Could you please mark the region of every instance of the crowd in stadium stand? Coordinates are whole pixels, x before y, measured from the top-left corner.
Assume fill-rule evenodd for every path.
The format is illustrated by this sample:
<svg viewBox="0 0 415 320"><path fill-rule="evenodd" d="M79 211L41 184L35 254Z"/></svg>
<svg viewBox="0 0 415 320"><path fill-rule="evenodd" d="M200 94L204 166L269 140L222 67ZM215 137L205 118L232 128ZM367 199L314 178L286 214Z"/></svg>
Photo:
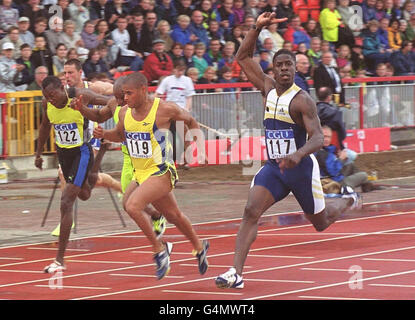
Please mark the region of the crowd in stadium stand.
<svg viewBox="0 0 415 320"><path fill-rule="evenodd" d="M0 92L39 89L42 77L61 74L66 59L77 58L82 62L85 78L91 80L98 79L110 81L126 71L139 71L144 73L150 83L157 84L161 77L170 75L175 61L182 60L186 63L187 73L195 83L237 82L246 79L234 57L245 34L252 28L258 15L265 11L276 12L277 18L288 17L287 21L262 30L258 39L255 58L267 74L272 74L272 56L279 48L287 48L307 57L309 63L299 80L313 79L319 68L333 67L336 72L332 79L380 75L378 68L386 71L382 75L410 75L415 73L415 54L413 47L415 36L415 0L365 0L361 1L337 0L167 0L1 0L0 13Z"/></svg>

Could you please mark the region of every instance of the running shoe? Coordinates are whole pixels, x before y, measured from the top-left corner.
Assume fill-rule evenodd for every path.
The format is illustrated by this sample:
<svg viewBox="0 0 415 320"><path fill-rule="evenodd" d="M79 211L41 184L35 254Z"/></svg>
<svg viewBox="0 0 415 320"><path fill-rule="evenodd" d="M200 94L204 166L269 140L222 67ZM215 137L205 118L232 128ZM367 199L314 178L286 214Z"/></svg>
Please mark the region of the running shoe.
<svg viewBox="0 0 415 320"><path fill-rule="evenodd" d="M209 244L208 240L203 240L202 245L202 249L199 253L195 250L193 250L193 255L197 257L198 261L198 263L199 273L202 275L207 271L208 267L207 253L209 248Z"/></svg>
<svg viewBox="0 0 415 320"><path fill-rule="evenodd" d="M353 205L349 208L353 210L356 209L361 209L363 204L362 203L362 197L359 193L355 191L349 186L342 186L340 191L342 196L340 197L345 198L352 198L353 200Z"/></svg>
<svg viewBox="0 0 415 320"><path fill-rule="evenodd" d="M48 273L50 274L54 273L58 271L65 271L66 269L66 267L57 261L56 260L49 265L44 268L44 273Z"/></svg>
<svg viewBox="0 0 415 320"><path fill-rule="evenodd" d="M159 280L161 279L169 273L170 269L170 255L172 248L172 244L166 241L165 245L165 249L162 251L154 255L153 258L155 262L157 267L156 270L156 276Z"/></svg>
<svg viewBox="0 0 415 320"><path fill-rule="evenodd" d="M60 222L58 225L51 233L52 236L59 237L60 233ZM72 229L74 229L75 225L74 221L71 228Z"/></svg>
<svg viewBox="0 0 415 320"><path fill-rule="evenodd" d="M236 273L236 269L232 266L228 271L220 275L215 279L215 283L217 287L222 289L227 288L233 288L240 289L244 288L244 284L242 276L241 276Z"/></svg>
<svg viewBox="0 0 415 320"><path fill-rule="evenodd" d="M164 233L166 229L166 227L167 221L165 217L161 215L160 217L156 219L152 218L153 225L153 229L157 236L157 238L161 237Z"/></svg>

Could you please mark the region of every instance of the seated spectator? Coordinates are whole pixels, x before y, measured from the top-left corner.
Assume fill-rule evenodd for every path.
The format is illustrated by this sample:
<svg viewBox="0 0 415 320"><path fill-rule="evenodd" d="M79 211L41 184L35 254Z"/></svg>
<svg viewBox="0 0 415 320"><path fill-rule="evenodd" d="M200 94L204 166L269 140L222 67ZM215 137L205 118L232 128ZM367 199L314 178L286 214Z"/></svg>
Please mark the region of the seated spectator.
<svg viewBox="0 0 415 320"><path fill-rule="evenodd" d="M127 18L122 15L118 17L116 24L117 24L117 28L111 32L111 36L115 44L111 48L113 51L112 55L117 57L114 65L115 67L122 66L129 66L129 70L133 71L137 71L141 69L143 65L143 61L134 50L128 49L130 42L130 36L127 30Z"/></svg>
<svg viewBox="0 0 415 320"><path fill-rule="evenodd" d="M299 43L304 42L307 46L308 49L310 46L310 37L305 31L301 25L301 21L299 16L297 15L293 15L289 21L288 27L285 33L284 34L284 40L289 41L292 43L294 52L296 50Z"/></svg>
<svg viewBox="0 0 415 320"><path fill-rule="evenodd" d="M70 48L68 51L67 56L67 60L75 59L79 60L79 56L77 52L77 49L73 48Z"/></svg>
<svg viewBox="0 0 415 320"><path fill-rule="evenodd" d="M233 42L226 42L226 43L222 51L222 58L218 63L218 69L221 70L224 66L228 66L231 69L232 73L232 77L234 80L238 79L240 74L241 68L235 57L234 52L235 54L235 46Z"/></svg>
<svg viewBox="0 0 415 320"><path fill-rule="evenodd" d="M168 53L173 63L174 64L176 60L181 60L184 62L185 62L185 58L183 56L183 45L179 43L173 43L171 50Z"/></svg>
<svg viewBox="0 0 415 320"><path fill-rule="evenodd" d="M375 19L379 21L386 16L386 13L384 9L384 1L382 0L377 0L375 6Z"/></svg>
<svg viewBox="0 0 415 320"><path fill-rule="evenodd" d="M376 4L376 0L364 0L361 5L362 9L363 17L363 23L366 24L370 21L372 20L376 20L376 10L375 6Z"/></svg>
<svg viewBox="0 0 415 320"><path fill-rule="evenodd" d="M190 41L194 44L200 42L204 43L206 47L209 43L208 33L206 29L204 28L203 23L203 17L202 12L198 10L194 10L192 13L191 20L189 27L189 32L190 30L191 35L194 35L193 40Z"/></svg>
<svg viewBox="0 0 415 320"><path fill-rule="evenodd" d="M193 57L195 49L195 47L193 44L189 43L185 45L184 44L183 53L183 59L187 67L187 69L193 67L194 67Z"/></svg>
<svg viewBox="0 0 415 320"><path fill-rule="evenodd" d="M322 31L323 39L330 42L334 46L339 39L339 26L343 27L344 25L341 19L341 15L336 8L336 0L325 0L325 8L321 12L319 17L319 21Z"/></svg>
<svg viewBox="0 0 415 320"><path fill-rule="evenodd" d="M309 93L310 93L309 85L308 85L307 81L307 77L309 73L310 64L308 59L306 55L302 54L297 54L296 57L296 71L294 81L297 86Z"/></svg>
<svg viewBox="0 0 415 320"><path fill-rule="evenodd" d="M13 53L15 49L13 43L7 42L2 44L2 54L0 57L0 92L2 93L13 92L17 91L15 83L16 82L20 81L22 76L21 73L25 66L21 64L17 64L15 59L13 57Z"/></svg>
<svg viewBox="0 0 415 320"><path fill-rule="evenodd" d="M26 43L24 43L20 48L21 54L20 58L16 59L16 63L24 66L23 70L21 72L21 78L20 80L15 82L16 87L17 86L22 86L26 85L27 86L34 81L34 69L32 54L32 49L30 45ZM22 90L26 90L26 86L25 88L22 88Z"/></svg>
<svg viewBox="0 0 415 320"><path fill-rule="evenodd" d="M384 3L385 17L389 19L389 20L394 19L400 19L401 17L401 12L399 8L395 8L393 0L384 0Z"/></svg>
<svg viewBox="0 0 415 320"><path fill-rule="evenodd" d="M272 67L272 58L269 51L268 50L263 48L259 50L260 54L259 55L259 59L260 57L259 63L261 67L262 70L264 71L270 67Z"/></svg>
<svg viewBox="0 0 415 320"><path fill-rule="evenodd" d="M53 75L52 59L52 55L50 51L46 46L46 41L44 37L42 36L36 36L35 39L35 46L33 49L33 53L32 53L34 68L36 68L40 66L45 66L48 70L49 75Z"/></svg>
<svg viewBox="0 0 415 320"><path fill-rule="evenodd" d="M310 47L311 48L307 50L307 55L309 59L310 63L312 70L311 68L310 74L312 75L314 69L321 61L321 39L317 37L313 37L312 39L311 37Z"/></svg>
<svg viewBox="0 0 415 320"><path fill-rule="evenodd" d="M75 32L75 24L72 20L68 20L64 22L62 35L61 33L60 38L60 43L61 43L65 44L67 48L74 48L81 47L84 45L79 33Z"/></svg>
<svg viewBox="0 0 415 320"><path fill-rule="evenodd" d="M261 13L266 11L267 12L273 12L276 14L276 18L282 18L287 17L282 15L286 13L286 10L280 9L278 0L261 0L258 4L260 8ZM287 28L288 24L286 20L284 23L279 24L278 30L279 29L283 34Z"/></svg>
<svg viewBox="0 0 415 320"><path fill-rule="evenodd" d="M86 77L89 79L91 76L91 74L103 74L101 73L107 74L108 78L112 78L112 76L109 72L109 70L107 66L103 60L102 60L98 49L94 48L89 51L88 55L88 59L83 63L82 68Z"/></svg>
<svg viewBox="0 0 415 320"><path fill-rule="evenodd" d="M221 28L223 28L225 32L228 32L235 24L235 15L232 9L233 7L233 0L223 0L221 5L218 9L217 7L218 20L220 23Z"/></svg>
<svg viewBox="0 0 415 320"><path fill-rule="evenodd" d="M236 80L233 76L233 74L232 69L228 66L225 65L219 70L218 75L219 75L218 79L218 83L234 83L237 81ZM228 87L226 88L218 88L214 91L219 92L236 92L236 88L234 87ZM237 78L238 80L239 76L239 74Z"/></svg>
<svg viewBox="0 0 415 320"><path fill-rule="evenodd" d="M217 21L217 13L213 8L212 4L212 0L202 0L197 7L197 11L198 10L202 13L203 19L203 23L202 21L203 26L207 31L209 27L209 22L213 20Z"/></svg>
<svg viewBox="0 0 415 320"><path fill-rule="evenodd" d="M0 47L5 43L12 43L15 49L13 51L13 59L16 59L20 57L20 49L19 49L23 43L20 38L19 35L19 31L18 27L14 26L13 26L9 28L9 29L6 36L0 41Z"/></svg>
<svg viewBox="0 0 415 320"><path fill-rule="evenodd" d="M350 62L345 65L339 68L339 75L342 80L344 79L348 79L352 78L351 73L352 73L352 69L351 64Z"/></svg>
<svg viewBox="0 0 415 320"><path fill-rule="evenodd" d="M89 21L86 21L82 32L81 33L81 38L84 44L84 47L89 50L97 47L100 42L100 40L96 34L94 32L95 26L93 21L91 20L87 20Z"/></svg>
<svg viewBox="0 0 415 320"><path fill-rule="evenodd" d="M57 45L55 49L56 55L53 55L52 59L53 65L52 64L53 71L53 75L57 76L59 73L63 72L64 66L64 65L67 60L68 49L65 44L61 43Z"/></svg>
<svg viewBox="0 0 415 320"><path fill-rule="evenodd" d="M103 44L107 46L111 46L114 43L111 37L111 32L110 34L109 26L107 21L103 19L100 20L99 19L95 26L95 33L99 42L99 44Z"/></svg>
<svg viewBox="0 0 415 320"><path fill-rule="evenodd" d="M291 41L289 41L285 40L283 44L283 47L281 48L291 51L293 51L293 47L294 47Z"/></svg>
<svg viewBox="0 0 415 320"><path fill-rule="evenodd" d="M155 12L156 12L158 21L164 20L166 21L171 25L172 25L176 22L177 12L176 7L175 9L174 1L170 0L161 0L157 6L156 5Z"/></svg>
<svg viewBox="0 0 415 320"><path fill-rule="evenodd" d="M209 23L208 34L209 39L218 39L221 45L222 45L226 42L224 36L224 31L220 26L219 22L215 20L211 20Z"/></svg>
<svg viewBox="0 0 415 320"><path fill-rule="evenodd" d="M240 25L235 25L232 29L231 34L225 36L225 40L233 42L235 45L235 52L237 52L241 44L243 39L242 34L242 26Z"/></svg>
<svg viewBox="0 0 415 320"><path fill-rule="evenodd" d="M415 13L413 13L410 18L409 23L405 32L407 40L412 41L414 41L415 37Z"/></svg>
<svg viewBox="0 0 415 320"><path fill-rule="evenodd" d="M280 0L277 8L278 18L286 18L290 19L295 14L292 6L292 2L289 0ZM279 24L278 29L282 32L287 28L288 24L287 22L281 22L283 23Z"/></svg>
<svg viewBox="0 0 415 320"><path fill-rule="evenodd" d="M398 76L413 75L415 72L415 61L414 54L412 51L413 46L411 41L403 41L401 49L393 53L390 59L395 71L395 75Z"/></svg>
<svg viewBox="0 0 415 320"><path fill-rule="evenodd" d="M327 126L323 126L324 141L323 148L316 153L316 157L319 164L321 178L328 178L338 183L344 187L348 186L354 189L361 186L362 192L367 192L380 189L379 187L374 185L368 181L368 177L367 173L359 170L354 163L354 159L352 159L346 148L338 152L335 146L331 144L332 136L332 130ZM356 152L352 155L356 156Z"/></svg>
<svg viewBox="0 0 415 320"><path fill-rule="evenodd" d="M164 41L160 39L153 40L153 51L145 60L143 67L143 73L147 78L150 84L154 81L158 81L160 77L170 75L173 69L173 64L171 59L169 55L165 53L164 46Z"/></svg>
<svg viewBox="0 0 415 320"><path fill-rule="evenodd" d="M84 0L73 0L73 2L69 4L68 9L71 19L75 24L75 32L80 33L81 33L84 26L87 21L90 20L89 10L84 6L83 7Z"/></svg>
<svg viewBox="0 0 415 320"><path fill-rule="evenodd" d="M406 0L403 5L402 8L402 15L401 19L408 21L410 20L411 15L414 11L414 3L410 0Z"/></svg>
<svg viewBox="0 0 415 320"><path fill-rule="evenodd" d="M379 40L381 44L381 48L387 51L388 51L392 52L391 48L389 44L389 34L388 32L390 20L388 18L384 18L380 20L379 27L377 31L377 33Z"/></svg>
<svg viewBox="0 0 415 320"><path fill-rule="evenodd" d="M144 17L141 12L136 12L132 17L132 22L129 22L127 26L127 30L129 34L130 38L130 42L128 48L129 49L135 51L137 55L141 58L145 57L144 56L144 52L143 48L139 45L141 39L143 35L143 31Z"/></svg>
<svg viewBox="0 0 415 320"><path fill-rule="evenodd" d="M272 48L271 55L275 54L278 50L282 48L284 42L284 38L277 32L277 28L278 24L272 24L267 27L262 29L258 37L258 39L262 46L264 46L264 43L266 39L271 39L272 44Z"/></svg>
<svg viewBox="0 0 415 320"><path fill-rule="evenodd" d="M204 58L207 62L209 66L214 66L216 70L218 69L217 64L218 66L218 62L222 59L221 45L219 39L215 38L214 38L210 40L209 46L207 51L204 55Z"/></svg>
<svg viewBox="0 0 415 320"><path fill-rule="evenodd" d="M208 65L207 61L203 57L206 51L206 47L204 43L200 42L195 45L195 53L192 58L194 67L198 70L199 77L201 77L204 73Z"/></svg>
<svg viewBox="0 0 415 320"><path fill-rule="evenodd" d="M197 84L197 83L199 76L199 72L197 68L193 67L188 69L187 68L186 74L189 78L190 77L193 83L193 85Z"/></svg>
<svg viewBox="0 0 415 320"><path fill-rule="evenodd" d="M159 33L159 39L161 39L165 41L165 51L170 51L174 42L170 36L170 25L168 21L164 20L160 20L157 25L157 30Z"/></svg>
<svg viewBox="0 0 415 320"><path fill-rule="evenodd" d="M232 10L235 18L234 25L234 26L238 25L242 25L244 21L245 17L244 0L234 0L233 6Z"/></svg>
<svg viewBox="0 0 415 320"><path fill-rule="evenodd" d="M40 66L35 69L34 81L28 86L27 90L31 90L29 91L36 90L42 90L42 86L41 85L43 80L48 76L48 72L47 68L43 66Z"/></svg>
<svg viewBox="0 0 415 320"><path fill-rule="evenodd" d="M367 67L370 72L374 73L374 72L378 63L384 63L388 62L391 54L392 53L388 52L381 48L381 44L377 32L379 23L375 20L371 20L368 24L368 28L362 33L363 37L363 54L367 62Z"/></svg>
<svg viewBox="0 0 415 320"><path fill-rule="evenodd" d="M322 38L322 34L321 29L319 25L316 20L315 20L311 18L305 22L303 27L305 31L309 36L311 38L317 37L321 39Z"/></svg>
<svg viewBox="0 0 415 320"><path fill-rule="evenodd" d="M402 41L407 40L411 41L413 40L409 40L407 36L406 31L408 27L408 22L405 20L401 19L400 21L399 19L399 29L400 37Z"/></svg>
<svg viewBox="0 0 415 320"><path fill-rule="evenodd" d="M366 71L366 64L365 59L363 53L363 47L360 45L355 44L352 48L351 57L352 69L355 74L356 74L360 71Z"/></svg>
<svg viewBox="0 0 415 320"><path fill-rule="evenodd" d="M24 16L28 17L31 23L30 29L34 34L36 37L35 30L35 25L40 18L44 19L46 25L47 21L47 10L44 9L40 4L40 0L28 0L23 6L20 16Z"/></svg>
<svg viewBox="0 0 415 320"><path fill-rule="evenodd" d="M112 60L110 55L108 54L108 50L109 51L107 46L103 44L100 44L97 48L100 56L100 60L102 60L111 75L114 76L114 75L117 71L117 69L113 67L113 65L114 61Z"/></svg>
<svg viewBox="0 0 415 320"><path fill-rule="evenodd" d="M205 70L204 74L199 78L197 83L200 84L212 84L216 83L217 79L216 69L212 66L208 66ZM200 89L195 91L198 93L203 93L201 92L207 93L211 93L215 92L215 89L213 88L209 89Z"/></svg>
<svg viewBox="0 0 415 320"><path fill-rule="evenodd" d="M388 29L388 37L390 48L394 51L400 50L402 42L400 35L399 28L400 25L398 20L391 20L390 23L390 25Z"/></svg>
<svg viewBox="0 0 415 320"><path fill-rule="evenodd" d="M45 34L48 47L52 55L56 55L56 47L60 42L60 40L63 28L63 20L55 17L53 22L51 20L49 25L50 29L45 31Z"/></svg>
<svg viewBox="0 0 415 320"><path fill-rule="evenodd" d="M95 24L98 23L96 22L105 18L105 10L108 0L98 0L96 1L92 1L90 4L89 10L90 18Z"/></svg>
<svg viewBox="0 0 415 320"><path fill-rule="evenodd" d="M178 16L183 15L187 15L189 18L191 15L193 10L192 1L193 0L177 0L179 1L175 1L175 5L177 12L177 14Z"/></svg>
<svg viewBox="0 0 415 320"><path fill-rule="evenodd" d="M19 18L19 11L15 8L11 5L13 5L13 1L11 0L3 0L1 5L0 6L0 27L1 31L5 32L5 31L9 30L9 28L13 26L17 26Z"/></svg>
<svg viewBox="0 0 415 320"><path fill-rule="evenodd" d="M297 47L297 49L295 53L298 54L302 54L306 55L308 49L307 48L306 44L304 43L299 43Z"/></svg>
<svg viewBox="0 0 415 320"><path fill-rule="evenodd" d="M139 42L138 45L140 49L144 56L145 57L149 55L152 51L152 43L154 40L159 38L159 33L157 30L156 26L157 20L157 16L155 12L148 11L144 16L144 24L142 28L141 37Z"/></svg>
<svg viewBox="0 0 415 320"><path fill-rule="evenodd" d="M352 31L354 36L359 36L364 26L363 23L363 16L355 13L355 9L350 5L351 0L339 0L339 4L336 8L338 11L341 17L341 19L345 26L347 26Z"/></svg>
<svg viewBox="0 0 415 320"><path fill-rule="evenodd" d="M177 19L177 24L173 26L173 30L170 35L173 41L181 43L183 45L190 43L196 40L197 37L193 34L191 32L189 27L190 23L190 19L189 16L184 15L180 15Z"/></svg>
<svg viewBox="0 0 415 320"><path fill-rule="evenodd" d="M32 32L30 30L29 32L30 22L28 17L20 17L18 23L19 33L19 37L22 42L25 43L29 44L31 47L32 49L34 46L34 36Z"/></svg>
<svg viewBox="0 0 415 320"><path fill-rule="evenodd" d="M342 68L348 64L351 63L351 52L349 46L345 44L342 44L337 50L337 56L336 61L338 68Z"/></svg>
<svg viewBox="0 0 415 320"><path fill-rule="evenodd" d="M246 17L249 15L253 17L255 19L259 16L262 11L258 6L258 0L248 0L246 5L245 6L245 14L246 12L245 20L246 22Z"/></svg>
<svg viewBox="0 0 415 320"><path fill-rule="evenodd" d="M123 0L114 0L112 1L107 3L106 6L105 10L104 15L105 20L108 22L110 30L112 31L113 30L117 27L116 24L117 21L120 16L127 16L129 13L129 9L127 4L126 2L125 4Z"/></svg>

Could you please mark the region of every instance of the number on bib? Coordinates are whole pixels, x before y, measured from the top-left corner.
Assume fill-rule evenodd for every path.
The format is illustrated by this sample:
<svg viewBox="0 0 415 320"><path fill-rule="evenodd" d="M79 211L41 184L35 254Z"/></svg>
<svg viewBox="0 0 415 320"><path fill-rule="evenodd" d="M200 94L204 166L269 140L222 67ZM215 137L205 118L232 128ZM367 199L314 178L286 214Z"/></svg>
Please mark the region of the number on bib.
<svg viewBox="0 0 415 320"><path fill-rule="evenodd" d="M126 142L129 153L131 157L136 158L152 158L152 147L150 133L130 132L125 133L126 138Z"/></svg>
<svg viewBox="0 0 415 320"><path fill-rule="evenodd" d="M293 129L285 129L283 130L265 130L266 143L268 154L270 159L282 158L297 151L294 136Z"/></svg>
<svg viewBox="0 0 415 320"><path fill-rule="evenodd" d="M56 124L54 125L56 141L59 145L68 146L78 145L82 143L82 142L78 128L77 124L76 123L73 123L69 124Z"/></svg>

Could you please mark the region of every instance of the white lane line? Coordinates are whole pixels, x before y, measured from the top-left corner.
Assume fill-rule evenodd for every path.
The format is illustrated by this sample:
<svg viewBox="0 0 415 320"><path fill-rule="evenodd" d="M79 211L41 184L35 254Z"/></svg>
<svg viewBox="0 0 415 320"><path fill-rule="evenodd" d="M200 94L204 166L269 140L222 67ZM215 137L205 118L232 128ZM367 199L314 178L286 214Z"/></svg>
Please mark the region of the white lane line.
<svg viewBox="0 0 415 320"><path fill-rule="evenodd" d="M26 249L31 250L55 250L55 251L59 248L55 247L57 248L45 247L29 247ZM91 250L87 249L73 249L69 248L65 250L68 251L74 251L87 252Z"/></svg>
<svg viewBox="0 0 415 320"><path fill-rule="evenodd" d="M415 259L400 259L384 258L364 258L363 260L373 261L377 261L394 262L415 262Z"/></svg>
<svg viewBox="0 0 415 320"><path fill-rule="evenodd" d="M273 279L266 279L248 278L244 278L244 281L249 281L266 282L272 282L289 283L315 283L315 281L297 280L291 280L283 279L285 280Z"/></svg>
<svg viewBox="0 0 415 320"><path fill-rule="evenodd" d="M299 298L308 299L318 299L335 300L376 300L378 299L363 298L345 297L333 297L315 296L299 296Z"/></svg>
<svg viewBox="0 0 415 320"><path fill-rule="evenodd" d="M23 273L44 273L43 271L25 270L12 270L0 269L0 272L8 272Z"/></svg>
<svg viewBox="0 0 415 320"><path fill-rule="evenodd" d="M71 260L66 260L67 262L82 263L92 263L109 264L133 264L136 262L118 261L104 261L86 260L77 260L69 259Z"/></svg>
<svg viewBox="0 0 415 320"><path fill-rule="evenodd" d="M198 294L203 294L220 295L243 295L243 293L239 293L223 292L217 292L199 291L192 291L174 290L162 290L162 292L171 293L181 293Z"/></svg>
<svg viewBox="0 0 415 320"><path fill-rule="evenodd" d="M0 260L24 260L24 258L19 258L15 257L17 258L9 257L0 257Z"/></svg>
<svg viewBox="0 0 415 320"><path fill-rule="evenodd" d="M229 268L229 265L217 265L209 264L209 268ZM192 264L180 263L180 266L197 267L198 267L198 264ZM244 270L246 268L248 269L253 267L251 266L244 266ZM210 257L209 255L208 257Z"/></svg>
<svg viewBox="0 0 415 320"><path fill-rule="evenodd" d="M350 272L350 269L339 269L321 268L301 268L301 270L319 271L335 271ZM380 270L360 270L358 271L367 272L380 272Z"/></svg>
<svg viewBox="0 0 415 320"><path fill-rule="evenodd" d="M301 259L314 259L315 257L296 256L288 256L270 255L252 254L248 254L249 257L256 257L273 258L284 258Z"/></svg>
<svg viewBox="0 0 415 320"><path fill-rule="evenodd" d="M373 286L386 287L393 287L410 288L415 288L415 285L411 285L397 284L369 284L369 286Z"/></svg>
<svg viewBox="0 0 415 320"><path fill-rule="evenodd" d="M155 278L155 275L149 275L131 274L127 274L111 273L110 276L116 276L133 277L138 277L151 278ZM169 275L164 277L165 278L175 278L180 279L184 278L184 276L173 276Z"/></svg>
<svg viewBox="0 0 415 320"><path fill-rule="evenodd" d="M74 286L69 286L64 285L57 287L60 289L79 289L96 290L111 290L111 288L101 287L92 287ZM48 285L34 285L37 287L41 287L50 288L50 286Z"/></svg>
<svg viewBox="0 0 415 320"><path fill-rule="evenodd" d="M190 252L177 252L173 250L171 254L175 254L180 255L178 254L185 255L192 255L192 253ZM140 251L131 251L131 253L139 253L144 254L142 253L149 254L153 254L153 251L144 251L138 250Z"/></svg>

